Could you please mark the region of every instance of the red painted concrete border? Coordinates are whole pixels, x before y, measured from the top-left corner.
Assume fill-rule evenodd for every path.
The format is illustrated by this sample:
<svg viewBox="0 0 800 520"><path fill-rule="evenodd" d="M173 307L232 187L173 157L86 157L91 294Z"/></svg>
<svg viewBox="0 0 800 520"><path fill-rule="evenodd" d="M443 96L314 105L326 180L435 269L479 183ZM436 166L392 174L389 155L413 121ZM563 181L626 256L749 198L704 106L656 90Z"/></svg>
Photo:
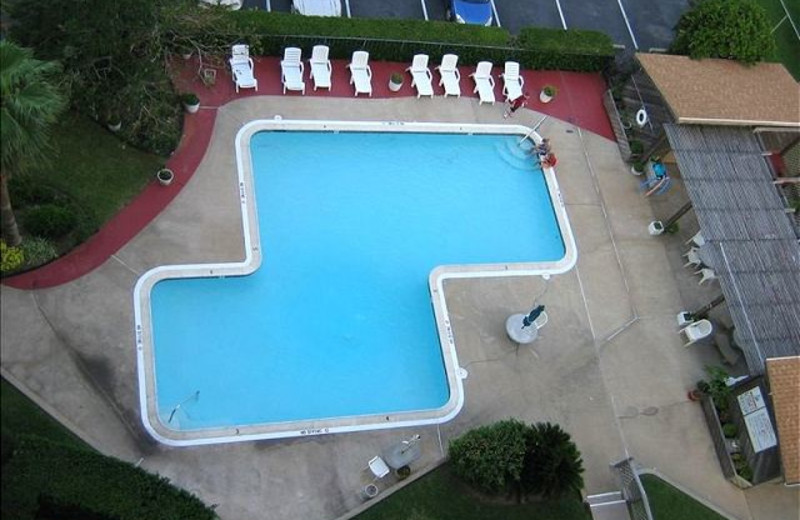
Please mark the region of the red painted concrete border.
<svg viewBox="0 0 800 520"><path fill-rule="evenodd" d="M198 63L193 60L175 63L177 89L195 91L200 98L202 108L197 114L185 116L182 141L166 165L175 172L175 179L170 186L164 187L153 181L97 233L68 254L38 269L2 280L5 285L20 289L32 289L53 287L75 280L100 266L148 225L177 195L198 167L209 144L218 107L237 98L258 95L282 95L279 57L256 58L255 71L260 90L244 89L237 94L228 72L221 69L217 74L216 84L211 88L204 87L197 77ZM526 90L531 93L529 108L563 120L612 140L613 133L602 104L602 96L607 86L599 74L552 71L522 71ZM406 83L398 93L388 90L388 78L394 72L403 72L408 64L377 62L371 64L373 75L373 99L415 95L406 72ZM353 97L345 61L333 61L332 91L321 90L314 92L312 81L306 81L306 95L318 97ZM472 80L468 76L474 69L470 67L461 67L461 91L464 96L474 97ZM551 103L543 104L538 99L538 93L545 84L555 85L560 92ZM502 82L498 75L503 71L495 67L496 99L502 100ZM444 93L434 80L434 92L438 96ZM290 97L300 93L289 92Z"/></svg>

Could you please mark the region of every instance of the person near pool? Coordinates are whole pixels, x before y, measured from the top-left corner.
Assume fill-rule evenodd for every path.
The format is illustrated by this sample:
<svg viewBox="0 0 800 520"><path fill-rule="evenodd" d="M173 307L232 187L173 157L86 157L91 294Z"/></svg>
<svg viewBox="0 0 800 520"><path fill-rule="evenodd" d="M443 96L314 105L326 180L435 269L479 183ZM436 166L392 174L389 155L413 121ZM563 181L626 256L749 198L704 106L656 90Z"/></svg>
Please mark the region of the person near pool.
<svg viewBox="0 0 800 520"><path fill-rule="evenodd" d="M535 146L535 150L538 155L542 156L546 156L551 153L551 147L550 142L548 138L543 138L541 142Z"/></svg>
<svg viewBox="0 0 800 520"><path fill-rule="evenodd" d="M529 94L530 93L526 92L512 100L507 100L507 104L506 109L503 115L504 118L508 118L509 116L513 115L516 110L525 106L529 98Z"/></svg>
<svg viewBox="0 0 800 520"><path fill-rule="evenodd" d="M555 155L551 152L545 156L540 159L541 166L544 168L550 168L554 167L557 163L557 159Z"/></svg>

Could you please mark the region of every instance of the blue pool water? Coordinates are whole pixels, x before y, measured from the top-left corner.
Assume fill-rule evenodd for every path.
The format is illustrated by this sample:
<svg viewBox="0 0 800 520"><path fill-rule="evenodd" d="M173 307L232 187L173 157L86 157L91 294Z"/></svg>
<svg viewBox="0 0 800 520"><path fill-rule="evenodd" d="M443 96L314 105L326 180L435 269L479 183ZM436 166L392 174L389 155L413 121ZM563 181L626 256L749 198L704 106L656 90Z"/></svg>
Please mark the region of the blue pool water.
<svg viewBox="0 0 800 520"><path fill-rule="evenodd" d="M158 410L163 423L184 430L435 409L445 404L450 396L428 288L428 273L438 265L554 261L563 258L565 250L542 172L517 144L519 136L358 133L262 132L252 137L251 148L263 263L258 271L247 277L163 280L151 290L151 307Z"/></svg>

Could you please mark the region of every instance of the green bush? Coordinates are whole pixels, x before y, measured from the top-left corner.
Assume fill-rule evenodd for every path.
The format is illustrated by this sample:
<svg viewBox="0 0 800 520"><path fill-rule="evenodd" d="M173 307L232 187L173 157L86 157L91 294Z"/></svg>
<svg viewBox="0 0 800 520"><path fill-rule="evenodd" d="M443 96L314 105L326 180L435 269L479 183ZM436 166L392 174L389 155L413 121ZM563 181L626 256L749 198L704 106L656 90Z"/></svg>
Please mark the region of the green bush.
<svg viewBox="0 0 800 520"><path fill-rule="evenodd" d="M527 425L515 419L510 419L474 429L449 443L449 456L455 472L459 477L486 493L497 494L509 491L520 481L525 454Z"/></svg>
<svg viewBox="0 0 800 520"><path fill-rule="evenodd" d="M497 494L519 490L524 494L535 494L550 498L557 498L567 493L579 493L583 485L582 474L584 470L580 453L568 434L557 425L546 423L539 423L529 426L515 419L510 419L475 429L452 441L449 450L450 462L458 476L482 491L492 494Z"/></svg>
<svg viewBox="0 0 800 520"><path fill-rule="evenodd" d="M38 266L50 261L58 256L56 246L50 241L44 238L38 237L25 237L20 246L24 253L28 266Z"/></svg>
<svg viewBox="0 0 800 520"><path fill-rule="evenodd" d="M518 38L513 38L506 29L435 21L384 19L309 17L276 12L254 11L238 11L227 14L238 29L238 35L250 34L254 35L250 42L253 52L268 55L281 55L284 48L291 45L303 48L308 54L316 43L328 44L332 58L349 59L354 50L367 50L373 60L408 62L416 53L427 53L435 61L448 52L459 55L459 65L473 65L484 59L498 63L508 60L518 60L524 68L593 71L602 70L614 55L613 43L607 35L593 31L534 28L523 29ZM196 35L201 39L214 39L214 35Z"/></svg>
<svg viewBox="0 0 800 520"><path fill-rule="evenodd" d="M61 506L68 506L118 520L173 520L212 520L217 518L214 512L203 504L198 498L184 490L172 486L166 478L149 473L128 463L87 450L82 450L36 437L29 436L17 439L16 450L3 469L2 499L0 506L2 517L26 520L36 518L40 497L46 497L48 502Z"/></svg>
<svg viewBox="0 0 800 520"><path fill-rule="evenodd" d="M750 65L773 55L775 43L766 13L762 7L751 0L705 0L682 15L675 29L676 37L669 50L674 53L687 55L694 59L711 58L733 59Z"/></svg>
<svg viewBox="0 0 800 520"><path fill-rule="evenodd" d="M735 438L738 433L738 428L735 424L731 423L726 423L722 425L722 429L723 433L726 438Z"/></svg>
<svg viewBox="0 0 800 520"><path fill-rule="evenodd" d="M5 273L14 271L20 268L25 262L25 257L22 248L18 247L8 247L4 240L0 240L0 272Z"/></svg>
<svg viewBox="0 0 800 520"><path fill-rule="evenodd" d="M59 198L58 193L50 187L39 182L31 175L14 175L8 182L9 195L15 206L31 206L58 202Z"/></svg>
<svg viewBox="0 0 800 520"><path fill-rule="evenodd" d="M569 434L562 430L560 426L549 423L537 423L531 427L526 436L526 451L521 483L525 493L541 495L545 498L557 498L568 493L579 495L583 485L582 474L584 470L580 453Z"/></svg>
<svg viewBox="0 0 800 520"><path fill-rule="evenodd" d="M36 207L28 211L25 215L24 221L25 229L33 236L55 239L62 237L74 229L78 223L78 217L70 207L53 204L45 204Z"/></svg>

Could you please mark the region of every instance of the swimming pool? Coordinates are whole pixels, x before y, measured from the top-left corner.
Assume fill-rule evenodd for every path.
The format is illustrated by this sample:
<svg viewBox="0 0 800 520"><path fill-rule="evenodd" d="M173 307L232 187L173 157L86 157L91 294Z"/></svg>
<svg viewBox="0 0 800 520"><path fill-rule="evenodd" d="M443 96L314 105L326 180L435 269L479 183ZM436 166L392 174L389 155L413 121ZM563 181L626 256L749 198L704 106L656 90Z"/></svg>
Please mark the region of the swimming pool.
<svg viewBox="0 0 800 520"><path fill-rule="evenodd" d="M556 273L568 270L575 262L574 244L553 171L542 172L517 144L530 130L521 126L287 121L255 121L245 126L237 137L238 180L245 241L245 260L232 264L160 266L142 276L134 291L142 416L147 430L159 441L174 445L204 444L435 423L450 420L463 406L462 379L442 288L446 278Z"/></svg>

